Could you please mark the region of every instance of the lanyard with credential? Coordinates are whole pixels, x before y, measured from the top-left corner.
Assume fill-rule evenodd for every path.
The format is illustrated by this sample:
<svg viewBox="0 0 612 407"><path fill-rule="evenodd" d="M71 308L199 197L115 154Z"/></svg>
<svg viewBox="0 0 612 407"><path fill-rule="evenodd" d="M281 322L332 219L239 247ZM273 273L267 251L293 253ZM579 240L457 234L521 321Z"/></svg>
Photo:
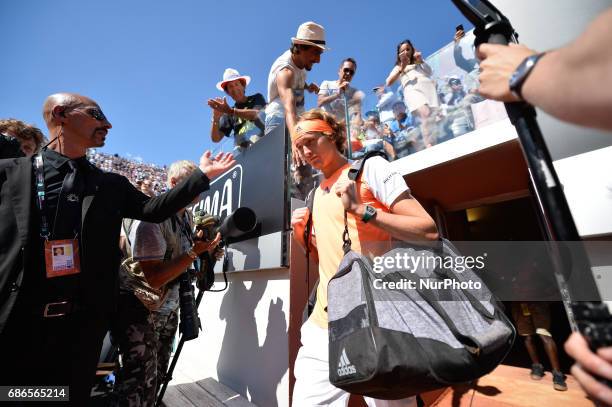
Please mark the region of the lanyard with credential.
<svg viewBox="0 0 612 407"><path fill-rule="evenodd" d="M47 215L47 210L44 177L44 164L42 154L38 153L34 159L34 167L36 183L37 201L41 216L41 225L40 236L45 240L44 245L45 269L47 278L51 278L76 274L80 273L80 268L79 245L77 239L55 240L49 240L50 233Z"/></svg>
<svg viewBox="0 0 612 407"><path fill-rule="evenodd" d="M36 183L37 197L37 202L41 215L41 227L40 236L47 241L50 235L46 209L45 193L44 174L44 170L42 154L38 152L34 159L34 166Z"/></svg>

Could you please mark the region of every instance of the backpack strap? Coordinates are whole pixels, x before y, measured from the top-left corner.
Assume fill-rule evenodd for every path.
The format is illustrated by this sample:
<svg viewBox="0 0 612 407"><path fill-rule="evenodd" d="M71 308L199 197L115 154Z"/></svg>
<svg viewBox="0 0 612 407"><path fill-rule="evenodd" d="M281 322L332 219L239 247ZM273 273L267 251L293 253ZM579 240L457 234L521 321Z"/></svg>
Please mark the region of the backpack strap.
<svg viewBox="0 0 612 407"><path fill-rule="evenodd" d="M375 156L380 156L387 160L389 160L385 152L379 151L372 151L365 154L361 159L354 161L348 173L348 178L353 181L356 181L363 171L366 160Z"/></svg>
<svg viewBox="0 0 612 407"><path fill-rule="evenodd" d="M362 173L365 165L366 160L372 157L377 156L381 156L387 160L387 156L384 152L380 151L372 151L365 154L364 157L358 160L354 161L349 170L348 175L349 180L356 181ZM348 212L344 211L344 230L342 238L343 240L343 251L345 255L351 250L351 242L349 234L347 218L347 213Z"/></svg>

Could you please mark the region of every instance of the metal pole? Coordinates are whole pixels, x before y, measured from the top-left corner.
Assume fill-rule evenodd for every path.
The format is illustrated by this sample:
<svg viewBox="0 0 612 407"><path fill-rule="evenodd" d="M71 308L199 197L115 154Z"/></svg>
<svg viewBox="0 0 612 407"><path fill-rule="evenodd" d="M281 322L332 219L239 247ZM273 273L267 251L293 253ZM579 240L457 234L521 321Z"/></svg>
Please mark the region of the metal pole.
<svg viewBox="0 0 612 407"><path fill-rule="evenodd" d="M345 109L346 135L347 133L347 157L349 160L352 159L352 148L351 141L350 126L350 122L348 104L348 99L346 93L347 92L343 92L343 96Z"/></svg>

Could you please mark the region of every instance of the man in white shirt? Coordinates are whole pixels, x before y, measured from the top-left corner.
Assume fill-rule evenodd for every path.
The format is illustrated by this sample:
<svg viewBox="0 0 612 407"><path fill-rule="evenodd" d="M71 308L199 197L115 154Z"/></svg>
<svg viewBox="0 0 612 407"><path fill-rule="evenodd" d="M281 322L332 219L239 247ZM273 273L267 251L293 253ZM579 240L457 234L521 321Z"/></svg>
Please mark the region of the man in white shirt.
<svg viewBox="0 0 612 407"><path fill-rule="evenodd" d="M298 115L304 112L304 90L314 93L319 91L318 85L314 84L306 85L306 71L310 71L313 65L320 62L320 56L326 49L325 32L322 26L313 22L306 22L299 26L296 36L291 39L293 45L273 63L268 78L268 104L266 108L265 134L269 134L277 127L286 125L290 135L294 133ZM307 165L300 152L292 149L293 172L292 177L294 181L291 195L303 200L314 185L311 167Z"/></svg>
<svg viewBox="0 0 612 407"><path fill-rule="evenodd" d="M342 61L339 69L338 80L322 81L318 95L317 106L334 115L339 120L345 120L346 113L345 110L345 95L348 102L349 116L349 123L356 119L361 119L361 102L364 96L362 92L350 86L350 82L354 77L357 67L356 61L352 58L347 58Z"/></svg>

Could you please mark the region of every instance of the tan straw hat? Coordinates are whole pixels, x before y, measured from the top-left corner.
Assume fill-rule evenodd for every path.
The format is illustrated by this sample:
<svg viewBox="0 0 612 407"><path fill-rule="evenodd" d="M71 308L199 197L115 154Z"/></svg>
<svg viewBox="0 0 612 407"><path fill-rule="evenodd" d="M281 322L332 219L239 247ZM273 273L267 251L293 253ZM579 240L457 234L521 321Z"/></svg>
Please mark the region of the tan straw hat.
<svg viewBox="0 0 612 407"><path fill-rule="evenodd" d="M318 47L324 50L329 50L331 49L326 47L325 34L325 29L320 25L314 22L310 21L302 24L298 28L296 36L291 38L293 44L300 44L314 46Z"/></svg>

